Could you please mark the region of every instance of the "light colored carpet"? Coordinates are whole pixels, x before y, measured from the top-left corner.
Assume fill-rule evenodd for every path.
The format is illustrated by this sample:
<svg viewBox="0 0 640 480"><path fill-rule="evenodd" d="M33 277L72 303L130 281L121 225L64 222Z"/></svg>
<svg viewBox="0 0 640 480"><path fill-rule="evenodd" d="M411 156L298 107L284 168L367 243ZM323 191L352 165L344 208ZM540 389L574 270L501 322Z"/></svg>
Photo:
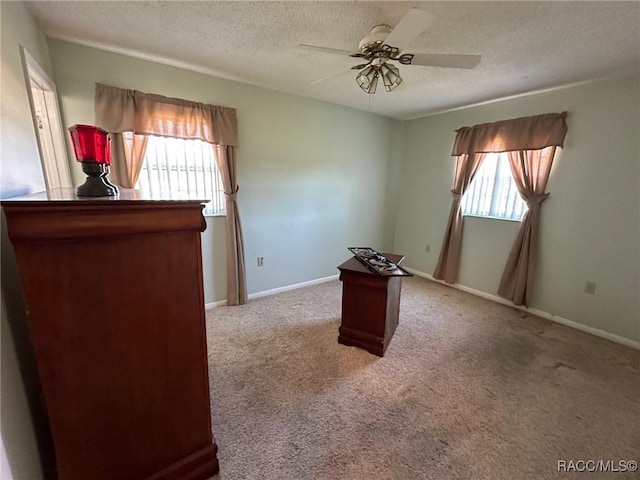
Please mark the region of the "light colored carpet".
<svg viewBox="0 0 640 480"><path fill-rule="evenodd" d="M335 281L251 301L242 307L220 307L206 313L214 432L219 449L220 480L251 479L297 480L312 479L510 479L576 478L576 473L557 474L557 460L640 460L640 352L531 316L521 318L522 312L420 278L403 279L400 323L383 359L337 342L341 303L341 283ZM587 473L585 478L639 478L629 473Z"/></svg>

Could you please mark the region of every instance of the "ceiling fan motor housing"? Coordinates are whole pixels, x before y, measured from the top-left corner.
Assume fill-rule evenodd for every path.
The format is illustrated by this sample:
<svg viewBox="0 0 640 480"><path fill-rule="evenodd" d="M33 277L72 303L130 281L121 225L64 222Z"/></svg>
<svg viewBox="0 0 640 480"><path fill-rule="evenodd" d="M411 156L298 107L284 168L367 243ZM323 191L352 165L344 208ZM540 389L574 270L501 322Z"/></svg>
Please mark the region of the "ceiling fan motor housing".
<svg viewBox="0 0 640 480"><path fill-rule="evenodd" d="M377 47L383 44L386 38L392 30L390 25L385 24L375 25L371 30L371 34L363 38L359 43L359 52L366 53L373 48Z"/></svg>

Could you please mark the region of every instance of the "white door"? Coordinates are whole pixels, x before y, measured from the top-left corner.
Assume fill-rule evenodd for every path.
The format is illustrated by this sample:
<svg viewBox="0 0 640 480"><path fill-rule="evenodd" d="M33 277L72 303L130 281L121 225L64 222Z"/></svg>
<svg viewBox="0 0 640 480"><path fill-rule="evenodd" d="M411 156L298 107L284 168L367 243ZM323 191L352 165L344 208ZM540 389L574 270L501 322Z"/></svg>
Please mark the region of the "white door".
<svg viewBox="0 0 640 480"><path fill-rule="evenodd" d="M27 80L27 87L37 141L45 178L47 189L51 189L72 186L61 121L55 85L29 53L21 47L21 51L25 76Z"/></svg>

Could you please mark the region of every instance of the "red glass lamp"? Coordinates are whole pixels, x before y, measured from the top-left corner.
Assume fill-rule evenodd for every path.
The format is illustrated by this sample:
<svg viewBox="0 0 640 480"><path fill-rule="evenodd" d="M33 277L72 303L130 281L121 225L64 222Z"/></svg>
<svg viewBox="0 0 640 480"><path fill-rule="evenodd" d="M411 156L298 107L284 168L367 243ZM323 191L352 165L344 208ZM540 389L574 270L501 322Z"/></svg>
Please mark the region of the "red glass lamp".
<svg viewBox="0 0 640 480"><path fill-rule="evenodd" d="M118 188L111 183L107 177L110 163L110 145L107 132L98 127L89 125L74 125L69 127L76 160L82 164L82 170L87 176L85 183L77 188L76 192L78 196L86 196L97 197L118 195Z"/></svg>

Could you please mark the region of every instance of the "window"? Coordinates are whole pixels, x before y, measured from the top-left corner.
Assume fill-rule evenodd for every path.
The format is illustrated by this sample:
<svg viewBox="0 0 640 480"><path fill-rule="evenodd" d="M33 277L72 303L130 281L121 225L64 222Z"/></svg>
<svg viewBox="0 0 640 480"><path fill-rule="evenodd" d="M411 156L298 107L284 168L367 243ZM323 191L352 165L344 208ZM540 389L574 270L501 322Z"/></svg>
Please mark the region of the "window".
<svg viewBox="0 0 640 480"><path fill-rule="evenodd" d="M526 204L522 199L517 189L512 175L507 153L489 153L482 162L461 202L462 211L464 215L481 216L520 221L527 208Z"/></svg>
<svg viewBox="0 0 640 480"><path fill-rule="evenodd" d="M212 145L201 140L197 140L149 136L143 164L136 187L148 191L152 194L168 194L175 193L184 194L210 200L205 206L203 213L207 215L219 215L225 213L225 200L223 188Z"/></svg>

